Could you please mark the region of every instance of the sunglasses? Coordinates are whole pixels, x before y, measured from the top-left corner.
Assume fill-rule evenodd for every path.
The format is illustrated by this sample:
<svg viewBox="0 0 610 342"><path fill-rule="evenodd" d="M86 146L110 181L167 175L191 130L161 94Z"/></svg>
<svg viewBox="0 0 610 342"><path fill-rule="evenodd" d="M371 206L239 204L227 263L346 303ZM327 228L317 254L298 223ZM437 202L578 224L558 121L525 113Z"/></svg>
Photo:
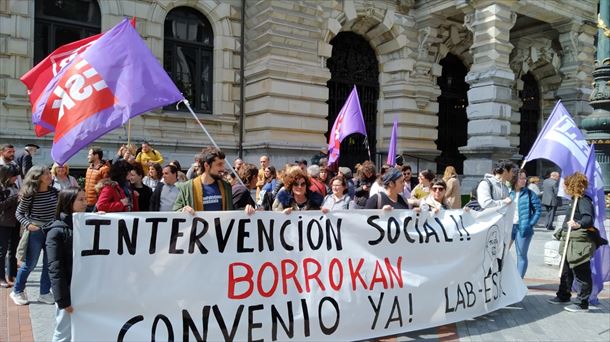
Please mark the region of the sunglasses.
<svg viewBox="0 0 610 342"><path fill-rule="evenodd" d="M443 191L446 189L442 187L432 187L431 190L435 192L438 191Z"/></svg>
<svg viewBox="0 0 610 342"><path fill-rule="evenodd" d="M297 187L301 187L306 185L306 182L305 181L301 181L303 182L296 183L295 182L293 186Z"/></svg>

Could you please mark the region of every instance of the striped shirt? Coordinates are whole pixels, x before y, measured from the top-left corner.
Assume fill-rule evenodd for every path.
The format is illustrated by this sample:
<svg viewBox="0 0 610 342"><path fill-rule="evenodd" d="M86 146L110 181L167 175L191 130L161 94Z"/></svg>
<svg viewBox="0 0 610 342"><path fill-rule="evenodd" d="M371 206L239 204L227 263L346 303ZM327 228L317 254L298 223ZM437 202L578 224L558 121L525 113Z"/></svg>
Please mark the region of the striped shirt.
<svg viewBox="0 0 610 342"><path fill-rule="evenodd" d="M35 193L35 195L27 198L22 198L16 210L16 217L23 227L27 228L31 224L38 226L43 225L54 220L57 202L57 191L54 189L49 189L48 191Z"/></svg>

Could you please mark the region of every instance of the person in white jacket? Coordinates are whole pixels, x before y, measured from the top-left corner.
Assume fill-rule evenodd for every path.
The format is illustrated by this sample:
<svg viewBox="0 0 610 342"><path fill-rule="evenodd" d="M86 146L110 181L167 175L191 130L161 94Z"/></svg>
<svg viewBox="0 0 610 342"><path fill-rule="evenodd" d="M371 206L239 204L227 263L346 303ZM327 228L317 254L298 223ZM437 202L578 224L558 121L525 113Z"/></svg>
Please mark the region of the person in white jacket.
<svg viewBox="0 0 610 342"><path fill-rule="evenodd" d="M512 201L509 195L509 190L506 183L511 181L515 175L516 165L512 162L508 160L498 160L495 164L491 174L486 174L481 182L477 185L477 200L483 209L487 208L504 206L510 204Z"/></svg>

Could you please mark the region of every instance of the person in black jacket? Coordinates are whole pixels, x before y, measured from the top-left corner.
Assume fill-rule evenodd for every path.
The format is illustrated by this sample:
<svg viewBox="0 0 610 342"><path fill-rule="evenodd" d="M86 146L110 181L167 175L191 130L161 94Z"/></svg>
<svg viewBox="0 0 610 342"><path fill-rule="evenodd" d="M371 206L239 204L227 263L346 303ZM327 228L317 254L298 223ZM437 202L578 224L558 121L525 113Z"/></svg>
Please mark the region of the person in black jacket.
<svg viewBox="0 0 610 342"><path fill-rule="evenodd" d="M56 212L56 220L43 227L43 230L46 234L46 249L45 251L48 256L49 272L53 295L57 306L56 317L56 326L53 338L53 341L71 341L71 321L70 316L74 310L71 304L70 288L72 273L72 264L73 260L72 253L73 231L72 214L78 212L85 212L87 206L86 195L84 191L76 187L70 187L60 192L58 196L58 202Z"/></svg>
<svg viewBox="0 0 610 342"><path fill-rule="evenodd" d="M247 164L243 164L238 172L238 175L243 182L243 185L237 181L232 187L232 194L233 208L237 210L245 209L248 205L254 209L256 205L250 191L256 188L258 173L258 169L256 165L248 163Z"/></svg>

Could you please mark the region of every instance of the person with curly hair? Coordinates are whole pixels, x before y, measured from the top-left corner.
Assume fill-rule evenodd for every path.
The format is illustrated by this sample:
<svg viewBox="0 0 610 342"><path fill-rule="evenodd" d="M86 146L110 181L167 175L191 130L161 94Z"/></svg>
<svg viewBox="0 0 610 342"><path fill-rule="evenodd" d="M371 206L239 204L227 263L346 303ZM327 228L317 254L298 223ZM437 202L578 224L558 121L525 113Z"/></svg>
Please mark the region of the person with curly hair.
<svg viewBox="0 0 610 342"><path fill-rule="evenodd" d="M564 179L565 190L572 198L571 212L575 213L571 219L567 214L561 230L556 231L555 237L561 240L559 251L563 254L565 244L569 243L566 254L561 257L566 259L560 278L560 284L555 297L547 301L553 304L569 304L570 302L572 284L575 280L580 289L577 296L577 304L568 305L564 309L571 312L587 312L589 308L589 297L592 291L592 280L590 260L596 249L595 236L599 237L599 233L593 225L595 221L593 203L591 198L585 192L589 183L585 175L578 171ZM567 242L568 227L571 231ZM602 243L608 243L604 239Z"/></svg>
<svg viewBox="0 0 610 342"><path fill-rule="evenodd" d="M319 210L322 204L323 198L319 193L311 191L310 188L311 184L306 172L302 170L299 166L291 166L284 175L283 181L284 187L278 193L272 206L273 211L281 211L289 215L294 210Z"/></svg>

